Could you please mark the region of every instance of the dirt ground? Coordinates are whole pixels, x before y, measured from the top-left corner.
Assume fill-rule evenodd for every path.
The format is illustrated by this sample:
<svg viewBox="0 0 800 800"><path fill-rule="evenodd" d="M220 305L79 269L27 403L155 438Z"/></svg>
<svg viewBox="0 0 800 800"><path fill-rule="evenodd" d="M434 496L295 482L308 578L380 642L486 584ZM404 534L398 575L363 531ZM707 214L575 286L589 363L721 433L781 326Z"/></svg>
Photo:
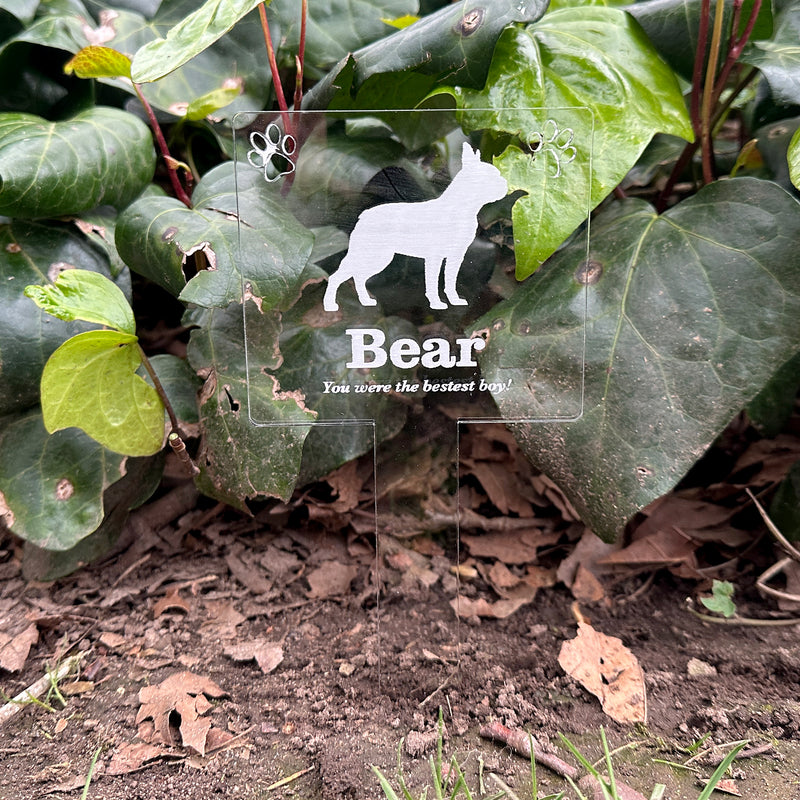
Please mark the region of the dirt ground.
<svg viewBox="0 0 800 800"><path fill-rule="evenodd" d="M79 798L95 752L100 750L88 797L97 800L183 798L376 798L382 796L370 764L393 776L398 744L403 736L408 783L419 793L427 780L425 758L435 750L436 720L441 706L447 733L446 753L458 752L472 771L480 766L524 790L525 760L476 736L480 725L491 719L531 731L544 742L563 732L596 757L598 728L605 725L612 747L638 741L635 766L620 754L620 777L647 796L655 783L678 773L651 760L686 761L687 749L705 735L719 745L742 738L773 745L765 755L737 766L737 788L744 797L799 797L800 655L797 627L748 627L706 623L685 611L684 598L696 588L661 572L651 584L637 576L605 602L580 606L594 628L621 639L640 661L647 685L647 725L619 725L604 715L597 700L566 675L557 660L561 643L576 636L572 596L562 586L547 589L507 618L458 620L449 603L457 587L442 555L430 560L439 579L429 587L385 569L379 605L374 594L374 554L363 540L318 533L259 530L259 521L205 523L200 509L177 527L134 544L122 557L51 584L25 583L10 549L5 549L0 604L5 620L16 614L36 623L41 636L19 674L2 673L3 692L12 697L45 673L45 663L83 651L82 672L59 681L66 706L50 693L51 711L31 703L0 727L0 798L22 800L44 796ZM204 756L180 744L180 726L190 715L174 701L166 718L175 745L165 746L141 718L141 690L187 672L213 682L220 692L200 705L197 720L211 722ZM350 566L351 592L335 598L314 598L312 566L334 560ZM465 597L489 591L479 581L460 581ZM542 789L566 787L541 767ZM764 794L765 769L784 791ZM690 660L702 661L704 674L690 676ZM297 772L302 774L280 787L268 788ZM261 651L263 666L251 657Z"/></svg>

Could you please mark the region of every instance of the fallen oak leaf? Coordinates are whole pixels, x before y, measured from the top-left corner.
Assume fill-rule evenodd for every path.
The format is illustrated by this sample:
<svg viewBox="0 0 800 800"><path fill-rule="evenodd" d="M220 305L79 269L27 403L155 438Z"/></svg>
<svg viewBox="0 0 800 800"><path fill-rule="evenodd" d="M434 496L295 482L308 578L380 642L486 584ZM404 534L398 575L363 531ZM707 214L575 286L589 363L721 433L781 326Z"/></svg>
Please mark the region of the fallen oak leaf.
<svg viewBox="0 0 800 800"><path fill-rule="evenodd" d="M36 623L32 623L14 635L9 635L0 631L0 667L10 672L17 672L22 669L27 659L31 647L38 642L39 635Z"/></svg>
<svg viewBox="0 0 800 800"><path fill-rule="evenodd" d="M187 671L172 675L156 686L143 687L139 693L140 708L135 721L140 726L140 737L152 739L150 743L159 743L172 746L177 738L170 724L170 718L174 711L181 717L178 731L182 745L191 748L201 755L205 755L208 734L212 724L210 719L200 718L212 707L208 698L218 699L229 695L210 679ZM147 720L152 720L153 729L151 734L147 728Z"/></svg>
<svg viewBox="0 0 800 800"><path fill-rule="evenodd" d="M647 712L644 674L635 656L618 638L608 636L597 631L585 622L579 622L577 638L563 642L558 659L560 665L565 671L599 699L604 712L613 719L624 724L637 722L646 723Z"/></svg>

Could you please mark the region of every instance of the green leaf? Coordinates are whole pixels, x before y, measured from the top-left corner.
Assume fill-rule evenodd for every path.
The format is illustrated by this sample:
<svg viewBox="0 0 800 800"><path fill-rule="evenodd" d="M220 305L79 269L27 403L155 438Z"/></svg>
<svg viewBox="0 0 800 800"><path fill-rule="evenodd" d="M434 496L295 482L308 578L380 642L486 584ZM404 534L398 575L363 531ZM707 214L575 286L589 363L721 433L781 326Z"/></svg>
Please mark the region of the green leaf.
<svg viewBox="0 0 800 800"><path fill-rule="evenodd" d="M99 273L78 269L70 269L60 273L53 284L44 286L30 285L25 288L25 294L47 313L66 321L81 320L106 326L130 334L135 334L136 324L131 307L122 291L110 280Z"/></svg>
<svg viewBox="0 0 800 800"><path fill-rule="evenodd" d="M179 421L184 425L193 425L199 421L197 405L197 395L202 385L202 381L186 360L173 355L165 354L158 354L148 358L162 386ZM145 373L143 377L151 384L151 378Z"/></svg>
<svg viewBox="0 0 800 800"><path fill-rule="evenodd" d="M71 573L110 554L117 545L129 515L129 511L145 502L159 486L163 471L165 453L161 452L154 456L143 458L126 458L120 466L122 476L108 487L102 494L103 519L100 525L67 549L43 548L27 540L23 550L22 566L23 576L27 580L52 581ZM62 431L55 437L70 433L88 440L80 431ZM111 456L110 451L102 451Z"/></svg>
<svg viewBox="0 0 800 800"><path fill-rule="evenodd" d="M69 121L51 122L29 115L13 113L0 114L0 214L25 218L56 216L76 213L104 204L122 207L139 195L152 178L155 166L155 155L149 130L136 116L113 108L95 107L79 114Z"/></svg>
<svg viewBox="0 0 800 800"><path fill-rule="evenodd" d="M631 200L611 206L592 221L584 407L581 419L568 423L514 425L514 430L529 458L562 486L588 526L605 539L612 540L635 512L671 489L703 453L730 420L800 348L800 250L800 204L777 185L748 177L714 183L659 217L642 201ZM576 275L586 275L584 247L577 243L558 252L543 272L543 279L552 274L555 287L538 293L539 282L532 279L480 322L490 330L492 360L480 362L488 381L503 364L497 346L512 354L521 347L547 355L547 363L556 363L561 353L568 369L577 329L570 321L569 287L578 298ZM559 373L536 370L528 386L494 396L505 419L529 418L540 398L562 394ZM545 327L540 337L534 324L526 337L520 334L520 320L540 321Z"/></svg>
<svg viewBox="0 0 800 800"><path fill-rule="evenodd" d="M6 419L0 428L0 501L7 509L5 520L11 530L20 537L40 547L55 550L67 550L99 527L104 517L103 494L107 487L119 479L124 469L124 457L109 451L80 431L72 429L48 435L38 411L10 420Z"/></svg>
<svg viewBox="0 0 800 800"><path fill-rule="evenodd" d="M164 408L156 391L135 373L141 363L141 355L135 335L107 330L85 332L70 339L55 351L45 366L41 384L42 408L45 427L51 432L70 427L80 428L110 450L128 455L150 455L161 449L164 432Z"/></svg>
<svg viewBox="0 0 800 800"><path fill-rule="evenodd" d="M133 60L131 75L134 83L144 83L156 81L172 72L199 54L223 36L241 19L258 6L261 0L207 0L204 4L172 27L167 33L165 38L152 41L138 50Z"/></svg>
<svg viewBox="0 0 800 800"><path fill-rule="evenodd" d="M338 93L348 91L354 93L369 77L385 73L402 72L413 69L452 85L478 87L484 84L495 43L506 26L516 22L531 22L541 18L547 7L547 0L534 0L530 3L521 4L512 0L469 0L463 3L450 4L424 17L418 22L356 51L342 60L304 97L303 109L326 109Z"/></svg>
<svg viewBox="0 0 800 800"><path fill-rule="evenodd" d="M800 7L795 3L788 7L781 15L777 29L771 39L751 42L745 49L740 60L759 69L769 85L774 102L784 105L800 105Z"/></svg>
<svg viewBox="0 0 800 800"><path fill-rule="evenodd" d="M187 354L194 369L207 376L200 396L201 448L196 460L202 471L197 483L203 492L244 510L248 498L267 497L290 498L299 472L304 442L315 416L306 408L300 393L284 393L275 379L248 390L241 305L233 304L225 309L196 310L187 316L185 323L200 325L191 335ZM262 326L248 334L247 354L254 364L274 369L280 359L277 346L281 320L277 312L265 312Z"/></svg>
<svg viewBox="0 0 800 800"><path fill-rule="evenodd" d="M240 87L236 87L215 89L200 96L192 100L188 105L184 116L186 120L194 121L198 121L203 119L223 108L235 100L241 93Z"/></svg>
<svg viewBox="0 0 800 800"><path fill-rule="evenodd" d="M541 155L532 162L513 144L495 163L513 187L529 193L515 202L513 213L518 278L528 277L587 216L587 204L575 199L589 196L588 207L595 207L623 179L655 133L661 132L692 139L692 131L682 96L673 72L662 62L636 24L624 12L610 8L592 7L556 11L524 29L513 27L506 30L497 45L485 88L479 92L458 88L451 90L463 112L462 122L467 130L491 129L513 135L527 148L541 147ZM587 107L593 118L593 124L578 106Z"/></svg>
<svg viewBox="0 0 800 800"><path fill-rule="evenodd" d="M81 78L131 78L131 60L125 55L111 48L98 45L92 45L82 49L64 65L65 74L74 74Z"/></svg>
<svg viewBox="0 0 800 800"><path fill-rule="evenodd" d="M736 613L736 606L732 599L735 589L733 584L727 581L720 581L714 578L712 588L712 597L701 597L701 602L706 608L727 618L733 617Z"/></svg>
<svg viewBox="0 0 800 800"><path fill-rule="evenodd" d="M417 13L418 5L417 0L329 0L325 4L309 2L306 35L304 73L310 77L318 77L348 54L385 37L392 32L391 24L384 19ZM286 60L294 67L294 55L298 52L301 19L299 3L295 0L272 0L268 10L268 16L273 40L280 43L280 50Z"/></svg>
<svg viewBox="0 0 800 800"><path fill-rule="evenodd" d="M747 406L747 416L764 437L777 437L789 421L793 414L798 391L800 387L800 351L776 372Z"/></svg>
<svg viewBox="0 0 800 800"><path fill-rule="evenodd" d="M75 227L54 223L46 224L16 221L0 227L0 383L4 389L0 393L0 414L27 409L39 403L39 381L47 358L65 339L90 328L87 324L61 321L39 310L24 294L25 286L34 283L49 285L62 270L78 266L110 277L109 264L103 250L82 236ZM130 292L128 270L117 279L123 291Z"/></svg>
<svg viewBox="0 0 800 800"><path fill-rule="evenodd" d="M173 198L148 196L136 201L119 216L116 232L116 246L128 265L187 302L203 306L223 306L241 299L243 280L250 283L253 295L263 299L263 308L287 308L298 296L301 274L311 251L313 237L292 215L277 186L268 184L260 172L245 165L238 168L238 205L236 168L231 161L214 168L200 181L193 194L194 207L190 210ZM183 272L186 257L202 251L206 262L187 284Z"/></svg>
<svg viewBox="0 0 800 800"><path fill-rule="evenodd" d="M687 81L691 81L697 46L702 0L649 0L628 4L625 9L639 22L658 51L671 67ZM758 39L771 37L773 30L772 3L768 0L763 1L751 37ZM723 18L723 42L727 42L731 23L732 2L726 0ZM739 31L741 36L754 4L754 0L744 0L740 16ZM709 31L713 28L716 5L713 1L710 5ZM723 44L723 57L726 51Z"/></svg>
<svg viewBox="0 0 800 800"><path fill-rule="evenodd" d="M789 173L791 181L796 188L800 189L800 128L795 132L790 142L787 156L789 164Z"/></svg>

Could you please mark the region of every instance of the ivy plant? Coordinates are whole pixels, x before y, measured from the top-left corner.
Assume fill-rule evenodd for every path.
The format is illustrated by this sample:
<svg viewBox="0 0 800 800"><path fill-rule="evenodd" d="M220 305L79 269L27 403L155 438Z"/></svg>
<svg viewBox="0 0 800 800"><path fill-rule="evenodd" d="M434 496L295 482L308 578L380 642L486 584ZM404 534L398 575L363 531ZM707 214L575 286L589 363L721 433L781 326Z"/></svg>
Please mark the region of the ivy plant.
<svg viewBox="0 0 800 800"><path fill-rule="evenodd" d="M520 352L545 346L558 358L559 337L538 338L523 323L535 316L543 331L558 325L565 301L585 292L588 307L583 414L577 421L511 426L526 454L561 485L588 525L607 540L618 536L634 513L674 486L743 407L768 428L797 390L800 319L800 61L797 56L800 4L783 0L648 0L635 3L477 0L426 3L423 18L416 0L341 1L149 0L0 3L0 513L33 553L63 550L62 572L113 541L127 510L157 484L165 430L194 447L200 491L239 507L265 497L288 499L299 483L321 475L372 448L372 434L315 430L313 421L336 408L331 397L304 395L297 387L314 382L315 364L335 345L336 327L318 323L327 258L341 251L348 222L321 231L305 219L302 198L342 179L359 192L391 165L414 182L452 131L476 141L515 193L512 234L496 252L513 247L517 273L493 282L495 294L482 316L453 318L455 335L484 329L502 345L478 361L490 383ZM274 107L291 121L291 110L369 110L380 120L367 144L355 126L345 127L325 145L336 153L315 172L295 175L294 203L279 202L256 170L244 177L236 171L238 112ZM557 187L529 166L518 140L531 126L531 107L587 108L595 124L569 119L582 186ZM131 284L185 308L186 358L144 349L136 333L151 310L131 292ZM257 307L262 322L250 347L273 378L250 386L242 350L242 307ZM386 437L405 425L406 407L391 396L363 407ZM498 416L522 418L537 398L525 383L495 395ZM446 111L443 128L416 128L390 110L419 107ZM424 314L386 321L408 336L425 324ZM589 262L578 276L579 232L590 226ZM389 285L375 318L394 313ZM135 476L138 491L123 493L122 482ZM276 425L252 426L253 413ZM489 254L488 273L503 273ZM308 157L319 143L302 141Z"/></svg>

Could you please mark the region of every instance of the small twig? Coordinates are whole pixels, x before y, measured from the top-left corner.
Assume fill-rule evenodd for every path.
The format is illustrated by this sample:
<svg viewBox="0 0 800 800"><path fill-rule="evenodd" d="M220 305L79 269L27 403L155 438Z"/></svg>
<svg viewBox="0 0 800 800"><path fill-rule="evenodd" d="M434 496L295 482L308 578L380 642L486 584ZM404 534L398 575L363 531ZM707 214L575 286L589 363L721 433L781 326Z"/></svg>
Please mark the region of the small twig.
<svg viewBox="0 0 800 800"><path fill-rule="evenodd" d="M800 618L770 619L762 619L745 617L741 617L737 615L730 617L717 617L699 612L693 608L693 602L691 598L686 598L686 610L694 616L702 621L725 625L737 625L757 627L769 627L795 625L800 625Z"/></svg>
<svg viewBox="0 0 800 800"><path fill-rule="evenodd" d="M459 669L453 669L439 685L439 686L435 689L418 704L419 709L423 707L434 697L448 685L452 679L457 673Z"/></svg>
<svg viewBox="0 0 800 800"><path fill-rule="evenodd" d="M168 169L168 172L173 189L177 198L189 208L193 207L192 206L191 200L179 180L176 167L176 162L169 152L167 144L160 126L153 110L151 106L144 96L137 84L133 82L133 87L146 112L160 151Z"/></svg>
<svg viewBox="0 0 800 800"><path fill-rule="evenodd" d="M798 595L774 589L767 584L774 576L784 571L794 560L789 557L785 557L762 573L756 581L756 586L761 592L777 599L800 604L800 595Z"/></svg>
<svg viewBox="0 0 800 800"><path fill-rule="evenodd" d="M800 563L800 553L775 525L755 496L747 486L746 491L752 500L768 528L788 554L788 555Z"/></svg>
<svg viewBox="0 0 800 800"><path fill-rule="evenodd" d="M534 760L550 769L561 777L575 779L578 775L578 770L552 753L548 752L528 733L522 730L508 728L497 721L480 728L479 734L483 738L498 742L508 746L517 754L530 759L532 747Z"/></svg>
<svg viewBox="0 0 800 800"><path fill-rule="evenodd" d="M180 462L185 466L189 473L194 476L200 474L200 469L192 459L186 448L185 442L177 432L173 431L168 435L168 442L170 446Z"/></svg>
<svg viewBox="0 0 800 800"><path fill-rule="evenodd" d="M53 685L67 676L77 667L85 656L86 652L80 652L62 662L55 671L49 671L10 701L0 708L0 725L2 725L17 714L26 705L37 700L50 689Z"/></svg>
<svg viewBox="0 0 800 800"><path fill-rule="evenodd" d="M736 760L751 758L768 753L774 750L774 745L770 742L766 742L752 747L741 750L736 756ZM702 763L712 766L717 766L725 759L725 754L717 753L712 755ZM732 744L735 746L738 742Z"/></svg>
<svg viewBox="0 0 800 800"><path fill-rule="evenodd" d="M264 791L268 792L274 789L282 787L296 780L302 776L314 770L314 766L312 766L296 772L266 787Z"/></svg>

